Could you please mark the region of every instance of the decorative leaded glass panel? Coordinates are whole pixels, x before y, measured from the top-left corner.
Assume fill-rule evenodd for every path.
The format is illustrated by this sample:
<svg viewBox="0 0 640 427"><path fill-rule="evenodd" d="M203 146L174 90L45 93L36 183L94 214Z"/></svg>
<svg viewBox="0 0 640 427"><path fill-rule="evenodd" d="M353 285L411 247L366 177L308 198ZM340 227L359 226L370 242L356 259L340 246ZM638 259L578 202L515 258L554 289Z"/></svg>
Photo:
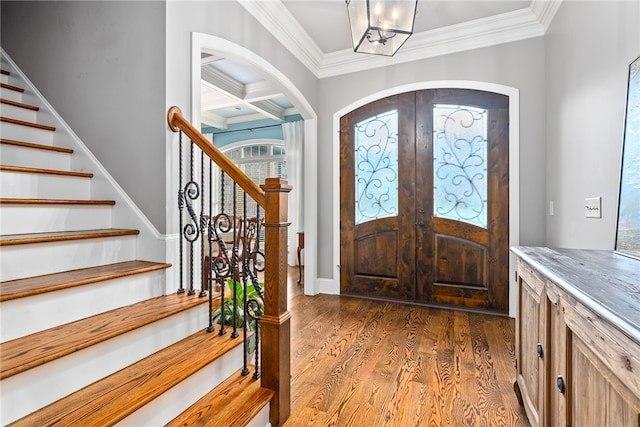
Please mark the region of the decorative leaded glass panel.
<svg viewBox="0 0 640 427"><path fill-rule="evenodd" d="M433 155L434 159L434 216L460 221L487 228L487 126L488 110L467 106L435 104L433 113L434 121Z"/></svg>
<svg viewBox="0 0 640 427"><path fill-rule="evenodd" d="M377 219L398 215L398 113L396 109L370 118L357 124L355 130L355 223L358 224Z"/></svg>

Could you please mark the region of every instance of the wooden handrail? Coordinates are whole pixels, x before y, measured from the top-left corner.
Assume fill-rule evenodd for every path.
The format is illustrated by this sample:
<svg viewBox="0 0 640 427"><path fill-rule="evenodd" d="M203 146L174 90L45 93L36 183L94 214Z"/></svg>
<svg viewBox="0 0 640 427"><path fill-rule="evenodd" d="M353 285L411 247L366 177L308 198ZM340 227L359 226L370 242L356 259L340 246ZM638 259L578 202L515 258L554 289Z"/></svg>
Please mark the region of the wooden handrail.
<svg viewBox="0 0 640 427"><path fill-rule="evenodd" d="M174 106L169 109L167 117L168 124L171 130L175 132L181 130L212 160L230 177L259 205L266 210L266 196L264 191L241 170L194 127L184 117L179 107Z"/></svg>

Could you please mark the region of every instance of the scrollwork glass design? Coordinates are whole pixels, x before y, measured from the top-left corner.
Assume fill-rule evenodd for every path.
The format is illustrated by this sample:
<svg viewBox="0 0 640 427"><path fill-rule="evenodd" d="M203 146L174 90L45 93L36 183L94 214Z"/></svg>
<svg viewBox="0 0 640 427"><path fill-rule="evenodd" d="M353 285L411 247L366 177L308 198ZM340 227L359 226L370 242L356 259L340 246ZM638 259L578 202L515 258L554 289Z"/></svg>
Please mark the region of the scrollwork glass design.
<svg viewBox="0 0 640 427"><path fill-rule="evenodd" d="M469 106L435 104L433 112L434 122L433 154L434 176L434 216L465 222L485 228L487 227L487 126L488 110Z"/></svg>
<svg viewBox="0 0 640 427"><path fill-rule="evenodd" d="M396 109L367 119L355 125L355 223L358 224L377 219L398 215L398 113Z"/></svg>

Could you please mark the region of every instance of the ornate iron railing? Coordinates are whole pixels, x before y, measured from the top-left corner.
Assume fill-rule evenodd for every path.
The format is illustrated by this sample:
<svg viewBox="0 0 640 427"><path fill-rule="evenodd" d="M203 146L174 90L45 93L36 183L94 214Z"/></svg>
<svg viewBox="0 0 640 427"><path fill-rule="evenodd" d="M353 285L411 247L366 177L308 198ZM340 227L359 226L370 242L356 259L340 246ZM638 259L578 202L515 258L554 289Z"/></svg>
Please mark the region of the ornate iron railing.
<svg viewBox="0 0 640 427"><path fill-rule="evenodd" d="M179 178L178 201L180 236L179 258L180 280L178 292L210 298L207 331L224 335L231 329L230 340L242 335L244 344L243 375L250 375L250 358L253 358L253 379L261 378L262 386L276 392L271 405L270 419L272 426L280 425L288 418L290 411L290 340L289 313L287 309L287 272L286 265L287 247L287 194L292 188L279 178L268 178L263 186L259 187L185 119L177 107L172 107L167 115L170 129L179 133ZM255 201L255 208L249 211L249 199ZM200 291L196 292L196 285L200 285Z"/></svg>

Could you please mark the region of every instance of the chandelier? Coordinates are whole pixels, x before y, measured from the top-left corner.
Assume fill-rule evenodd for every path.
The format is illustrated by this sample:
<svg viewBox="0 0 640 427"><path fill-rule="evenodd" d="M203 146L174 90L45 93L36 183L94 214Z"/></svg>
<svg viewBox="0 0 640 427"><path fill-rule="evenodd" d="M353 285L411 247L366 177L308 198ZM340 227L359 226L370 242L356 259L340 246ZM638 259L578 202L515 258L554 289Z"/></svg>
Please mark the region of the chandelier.
<svg viewBox="0 0 640 427"><path fill-rule="evenodd" d="M417 8L417 0L346 0L354 49L356 52L389 56L393 56L409 37L413 31L415 16Z"/></svg>

